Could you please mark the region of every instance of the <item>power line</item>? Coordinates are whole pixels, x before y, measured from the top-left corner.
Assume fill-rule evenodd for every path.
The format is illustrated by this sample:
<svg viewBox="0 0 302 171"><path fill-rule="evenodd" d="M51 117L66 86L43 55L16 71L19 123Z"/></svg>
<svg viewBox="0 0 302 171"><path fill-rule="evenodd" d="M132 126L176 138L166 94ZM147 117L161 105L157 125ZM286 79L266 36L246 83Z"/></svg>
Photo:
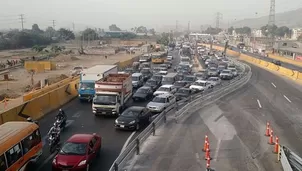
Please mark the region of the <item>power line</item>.
<svg viewBox="0 0 302 171"><path fill-rule="evenodd" d="M21 27L23 31L24 29L24 14L20 14L19 16L20 16Z"/></svg>

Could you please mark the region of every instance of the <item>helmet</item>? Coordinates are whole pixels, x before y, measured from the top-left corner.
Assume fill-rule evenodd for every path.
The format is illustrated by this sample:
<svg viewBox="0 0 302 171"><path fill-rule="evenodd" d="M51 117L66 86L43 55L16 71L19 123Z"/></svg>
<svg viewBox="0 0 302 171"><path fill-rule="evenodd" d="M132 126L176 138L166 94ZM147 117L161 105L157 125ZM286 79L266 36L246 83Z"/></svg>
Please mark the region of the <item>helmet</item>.
<svg viewBox="0 0 302 171"><path fill-rule="evenodd" d="M54 127L58 127L59 126L59 122L57 120L54 124Z"/></svg>
<svg viewBox="0 0 302 171"><path fill-rule="evenodd" d="M29 122L33 122L32 118L30 117L28 117L27 120Z"/></svg>
<svg viewBox="0 0 302 171"><path fill-rule="evenodd" d="M59 112L62 112L62 109L59 109Z"/></svg>

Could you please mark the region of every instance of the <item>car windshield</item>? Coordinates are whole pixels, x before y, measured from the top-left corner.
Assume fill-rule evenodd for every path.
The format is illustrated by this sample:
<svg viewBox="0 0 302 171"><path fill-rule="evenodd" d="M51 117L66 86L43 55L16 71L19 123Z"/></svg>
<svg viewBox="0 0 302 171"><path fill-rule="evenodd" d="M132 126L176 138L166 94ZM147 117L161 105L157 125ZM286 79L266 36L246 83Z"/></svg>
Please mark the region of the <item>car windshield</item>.
<svg viewBox="0 0 302 171"><path fill-rule="evenodd" d="M233 72L236 72L236 69L234 68L229 69Z"/></svg>
<svg viewBox="0 0 302 171"><path fill-rule="evenodd" d="M211 77L207 80L212 81L217 81L218 79L214 77Z"/></svg>
<svg viewBox="0 0 302 171"><path fill-rule="evenodd" d="M132 76L132 81L139 81L139 77L137 76Z"/></svg>
<svg viewBox="0 0 302 171"><path fill-rule="evenodd" d="M206 74L204 73L196 73L196 76L198 77L202 77Z"/></svg>
<svg viewBox="0 0 302 171"><path fill-rule="evenodd" d="M194 81L196 79L193 77L186 77L182 80L187 81Z"/></svg>
<svg viewBox="0 0 302 171"><path fill-rule="evenodd" d="M193 85L202 86L206 86L206 82L194 82Z"/></svg>
<svg viewBox="0 0 302 171"><path fill-rule="evenodd" d="M225 67L223 66L218 66L218 69L225 69Z"/></svg>
<svg viewBox="0 0 302 171"><path fill-rule="evenodd" d="M80 67L74 67L73 71L74 70L82 70L84 68Z"/></svg>
<svg viewBox="0 0 302 171"><path fill-rule="evenodd" d="M161 97L155 97L152 101L152 102L159 103L165 103L166 101L166 99Z"/></svg>
<svg viewBox="0 0 302 171"><path fill-rule="evenodd" d="M162 78L162 76L156 75L157 76L153 76L152 79L157 80L161 80Z"/></svg>
<svg viewBox="0 0 302 171"><path fill-rule="evenodd" d="M124 111L121 115L127 117L134 117L138 116L139 112L140 111L130 110L132 109L128 109Z"/></svg>
<svg viewBox="0 0 302 171"><path fill-rule="evenodd" d="M105 105L115 105L116 103L116 96L114 95L106 95L100 94L102 95L96 95L94 98L93 102L94 104Z"/></svg>
<svg viewBox="0 0 302 171"><path fill-rule="evenodd" d="M154 80L148 80L146 83L146 85L156 85L158 83Z"/></svg>
<svg viewBox="0 0 302 171"><path fill-rule="evenodd" d="M80 89L94 89L95 84L93 83L80 83Z"/></svg>
<svg viewBox="0 0 302 171"><path fill-rule="evenodd" d="M163 81L170 82L174 81L174 77L163 77Z"/></svg>
<svg viewBox="0 0 302 171"><path fill-rule="evenodd" d="M136 91L138 93L146 94L148 91L149 90L145 88L141 88Z"/></svg>
<svg viewBox="0 0 302 171"><path fill-rule="evenodd" d="M173 85L178 86L184 86L185 84L185 82L177 82Z"/></svg>
<svg viewBox="0 0 302 171"><path fill-rule="evenodd" d="M218 71L217 70L213 68L210 68L209 71L214 72Z"/></svg>
<svg viewBox="0 0 302 171"><path fill-rule="evenodd" d="M168 92L170 91L170 88L165 87L161 87L157 90L159 91L163 91Z"/></svg>
<svg viewBox="0 0 302 171"><path fill-rule="evenodd" d="M78 143L68 142L64 144L59 153L59 154L66 155L84 155L86 154L87 144L83 143Z"/></svg>
<svg viewBox="0 0 302 171"><path fill-rule="evenodd" d="M229 70L225 70L223 71L222 72L222 73L226 73L227 74L231 72Z"/></svg>
<svg viewBox="0 0 302 171"><path fill-rule="evenodd" d="M190 93L190 90L186 89L179 89L177 92L177 93L188 94Z"/></svg>

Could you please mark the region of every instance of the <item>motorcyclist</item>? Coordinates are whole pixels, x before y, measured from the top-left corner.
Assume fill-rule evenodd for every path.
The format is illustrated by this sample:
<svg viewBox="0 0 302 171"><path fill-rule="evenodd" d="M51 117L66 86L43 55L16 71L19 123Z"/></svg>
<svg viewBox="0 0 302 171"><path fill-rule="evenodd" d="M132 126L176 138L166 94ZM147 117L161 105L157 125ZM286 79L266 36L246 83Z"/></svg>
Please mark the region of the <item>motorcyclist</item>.
<svg viewBox="0 0 302 171"><path fill-rule="evenodd" d="M31 117L28 117L27 120L29 122L34 122Z"/></svg>
<svg viewBox="0 0 302 171"><path fill-rule="evenodd" d="M66 124L66 119L67 117L64 110L60 109L59 110L59 111L57 115L56 114L56 119L58 119Z"/></svg>
<svg viewBox="0 0 302 171"><path fill-rule="evenodd" d="M52 136L55 138L56 138L57 142L60 142L60 134L61 130L59 125L61 124L57 121L56 121L49 131L48 134L49 137Z"/></svg>

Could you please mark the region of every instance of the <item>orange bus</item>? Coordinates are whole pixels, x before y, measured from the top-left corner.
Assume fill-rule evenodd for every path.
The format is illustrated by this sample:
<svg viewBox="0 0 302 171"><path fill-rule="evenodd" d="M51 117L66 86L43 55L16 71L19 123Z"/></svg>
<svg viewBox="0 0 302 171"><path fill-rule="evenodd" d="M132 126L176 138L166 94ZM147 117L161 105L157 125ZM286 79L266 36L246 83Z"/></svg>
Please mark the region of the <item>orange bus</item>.
<svg viewBox="0 0 302 171"><path fill-rule="evenodd" d="M27 122L21 122L15 121L17 122L7 122L1 125L0 126L0 171L22 171L29 170L29 165L34 164L38 159L42 153L42 144L41 137L38 124Z"/></svg>

